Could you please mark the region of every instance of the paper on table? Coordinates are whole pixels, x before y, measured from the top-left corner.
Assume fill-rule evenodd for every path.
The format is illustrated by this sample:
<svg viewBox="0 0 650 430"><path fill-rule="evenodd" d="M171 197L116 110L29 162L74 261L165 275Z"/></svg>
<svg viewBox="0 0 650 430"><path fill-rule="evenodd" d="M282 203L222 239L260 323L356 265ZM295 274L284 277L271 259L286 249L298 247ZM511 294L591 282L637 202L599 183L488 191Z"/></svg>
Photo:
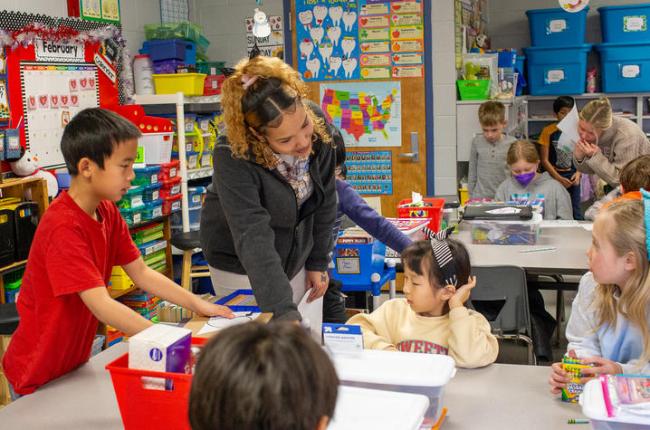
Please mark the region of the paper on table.
<svg viewBox="0 0 650 430"><path fill-rule="evenodd" d="M541 228L562 228L579 227L580 223L575 220L543 220L540 225Z"/></svg>
<svg viewBox="0 0 650 430"><path fill-rule="evenodd" d="M559 122L557 126L561 133L558 143L558 147L565 152L573 152L575 145L579 139L578 128L579 115L578 114L577 106L575 103L570 112Z"/></svg>
<svg viewBox="0 0 650 430"><path fill-rule="evenodd" d="M581 224L581 225L584 229L588 231L592 231L593 229L593 223L588 223L590 224Z"/></svg>
<svg viewBox="0 0 650 430"><path fill-rule="evenodd" d="M307 290L297 306L297 309L303 318L303 322L308 322L312 336L316 340L321 343L322 314L323 298L321 297L309 303L307 302L311 289Z"/></svg>
<svg viewBox="0 0 650 430"><path fill-rule="evenodd" d="M228 327L252 321L256 319L261 313L247 312L233 312L235 316L233 319L229 319L221 317L211 317L205 325L201 329L197 334L198 335L206 334L212 332L221 330Z"/></svg>

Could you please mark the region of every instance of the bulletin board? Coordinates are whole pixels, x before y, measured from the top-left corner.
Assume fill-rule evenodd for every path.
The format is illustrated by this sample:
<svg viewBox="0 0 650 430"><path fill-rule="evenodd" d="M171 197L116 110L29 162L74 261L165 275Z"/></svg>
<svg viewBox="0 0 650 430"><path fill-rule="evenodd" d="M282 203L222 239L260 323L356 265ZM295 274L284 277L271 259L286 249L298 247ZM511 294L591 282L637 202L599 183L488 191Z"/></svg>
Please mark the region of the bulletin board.
<svg viewBox="0 0 650 430"><path fill-rule="evenodd" d="M26 148L39 159L39 163L43 166L55 166L64 164L63 156L60 150L60 143L64 127L76 113L86 108L99 107L98 71L96 65L88 63L79 64L61 63L21 62L20 71L22 102L25 109L24 117L25 137Z"/></svg>

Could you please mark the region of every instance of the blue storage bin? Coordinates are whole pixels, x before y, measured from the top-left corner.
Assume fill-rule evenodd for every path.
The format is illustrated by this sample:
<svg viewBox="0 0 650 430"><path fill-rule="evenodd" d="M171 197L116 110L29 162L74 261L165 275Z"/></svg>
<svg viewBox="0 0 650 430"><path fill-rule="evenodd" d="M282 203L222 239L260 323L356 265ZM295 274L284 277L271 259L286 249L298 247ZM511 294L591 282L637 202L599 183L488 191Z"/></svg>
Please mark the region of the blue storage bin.
<svg viewBox="0 0 650 430"><path fill-rule="evenodd" d="M602 83L602 91L606 93L633 92L650 92L650 42L646 43L608 44L596 45L596 49L600 52Z"/></svg>
<svg viewBox="0 0 650 430"><path fill-rule="evenodd" d="M542 9L528 10L526 12L529 22L530 35L532 46L539 47L544 47L555 46L553 47L579 45L584 44L585 40L586 20L589 7L587 7L581 11L574 13L570 13L560 8Z"/></svg>
<svg viewBox="0 0 650 430"><path fill-rule="evenodd" d="M149 165L145 167L140 167L134 168L135 176L134 180L132 181L132 185L137 186L146 186L158 183L158 175L160 171L160 165Z"/></svg>
<svg viewBox="0 0 650 430"><path fill-rule="evenodd" d="M160 195L160 189L162 184L160 183L157 183L146 186L143 191L143 201L146 203L154 201L159 199Z"/></svg>
<svg viewBox="0 0 650 430"><path fill-rule="evenodd" d="M527 64L527 78L530 95L562 95L581 94L585 92L586 82L587 56L591 48L590 43L576 46L560 48L554 47L534 47L524 48Z"/></svg>
<svg viewBox="0 0 650 430"><path fill-rule="evenodd" d="M650 2L644 4L612 6L608 6L597 8L600 14L602 37L604 43L650 42Z"/></svg>
<svg viewBox="0 0 650 430"><path fill-rule="evenodd" d="M163 199L155 199L157 200L150 201L146 203L144 209L142 209L142 220L147 221L162 217L163 215L162 211Z"/></svg>
<svg viewBox="0 0 650 430"><path fill-rule="evenodd" d="M498 59L498 68L512 68L515 66L516 58L517 58L516 49L505 49L497 51Z"/></svg>
<svg viewBox="0 0 650 430"><path fill-rule="evenodd" d="M527 87L526 71L525 66L525 62L526 56L517 54L515 62L515 71L519 72L517 83L516 96L521 96L525 87Z"/></svg>
<svg viewBox="0 0 650 430"><path fill-rule="evenodd" d="M175 60L180 60L186 65L192 65L196 64L196 45L192 42L180 39L172 39L168 40L152 40L143 42L143 46L139 53L149 55L152 61Z"/></svg>
<svg viewBox="0 0 650 430"><path fill-rule="evenodd" d="M202 186L196 187L188 187L188 204L190 209L197 208L201 208L203 201L203 197L206 192L206 188Z"/></svg>

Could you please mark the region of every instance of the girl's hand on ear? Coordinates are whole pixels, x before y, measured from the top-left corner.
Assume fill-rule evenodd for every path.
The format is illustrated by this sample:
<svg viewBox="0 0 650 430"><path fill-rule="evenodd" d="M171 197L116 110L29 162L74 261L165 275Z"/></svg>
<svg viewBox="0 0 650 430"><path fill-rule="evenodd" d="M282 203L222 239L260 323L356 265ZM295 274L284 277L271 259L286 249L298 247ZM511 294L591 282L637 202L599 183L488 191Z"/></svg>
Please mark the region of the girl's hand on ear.
<svg viewBox="0 0 650 430"><path fill-rule="evenodd" d="M467 283L456 290L454 294L449 300L449 306L451 310L457 307L462 307L469 297L472 289L476 286L476 276L470 276Z"/></svg>
<svg viewBox="0 0 650 430"><path fill-rule="evenodd" d="M583 384L601 374L618 374L623 373L622 366L618 363L611 360L596 356L591 357L587 357L581 360L585 364L591 364L593 367L582 369L581 372L582 377L581 382Z"/></svg>

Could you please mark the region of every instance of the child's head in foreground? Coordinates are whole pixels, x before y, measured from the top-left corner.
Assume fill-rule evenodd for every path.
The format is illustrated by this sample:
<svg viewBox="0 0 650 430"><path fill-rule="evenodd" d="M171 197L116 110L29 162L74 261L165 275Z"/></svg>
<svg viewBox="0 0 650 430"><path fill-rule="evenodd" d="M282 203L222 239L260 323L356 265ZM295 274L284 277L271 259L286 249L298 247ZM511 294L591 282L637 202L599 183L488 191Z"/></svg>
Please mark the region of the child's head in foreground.
<svg viewBox="0 0 650 430"><path fill-rule="evenodd" d="M625 165L621 171L619 178L622 190L625 193L634 191L638 191L641 189L650 190L650 155L642 155L632 160Z"/></svg>
<svg viewBox="0 0 650 430"><path fill-rule="evenodd" d="M468 283L471 272L470 258L466 248L461 242L446 238L446 231L438 235L438 239L417 241L408 246L401 254L404 270L404 282L403 291L412 310L417 313L427 316L439 316L448 312L448 300L455 294L457 289Z"/></svg>
<svg viewBox="0 0 650 430"><path fill-rule="evenodd" d="M192 384L189 408L190 423L193 430L265 430L280 429L303 430L324 430L334 413L339 381L332 363L322 348L299 326L290 322L279 322L266 325L253 322L224 329L208 343L200 354Z"/></svg>
<svg viewBox="0 0 650 430"><path fill-rule="evenodd" d="M133 167L137 154L137 140L141 134L137 127L125 118L111 111L99 108L89 108L81 111L73 117L64 130L61 142L61 150L69 172L73 178L73 182L78 185L82 182L95 194L97 198L116 201L120 199L130 186L134 176Z"/></svg>

